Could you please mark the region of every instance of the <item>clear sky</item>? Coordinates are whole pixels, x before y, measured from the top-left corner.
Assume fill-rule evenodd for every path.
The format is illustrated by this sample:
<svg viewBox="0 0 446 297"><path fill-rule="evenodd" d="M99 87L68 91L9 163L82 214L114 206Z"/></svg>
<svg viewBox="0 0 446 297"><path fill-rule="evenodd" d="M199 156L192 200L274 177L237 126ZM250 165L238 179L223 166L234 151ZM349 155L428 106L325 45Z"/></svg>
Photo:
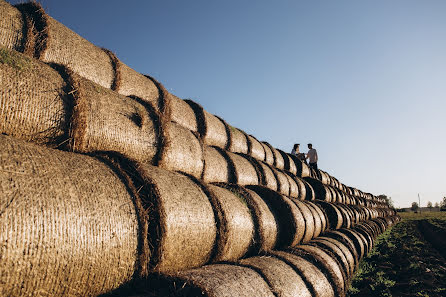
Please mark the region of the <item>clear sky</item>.
<svg viewBox="0 0 446 297"><path fill-rule="evenodd" d="M397 207L407 207L421 195L422 207L429 201L439 202L446 192L446 1L440 0L342 0L332 1L212 0L94 1L42 0L42 4L50 15L93 43L111 50L125 63L140 72L152 75L164 84L175 95L197 101L209 112L219 115L229 123L285 151L290 151L294 142L305 144L311 141L319 154L319 166L346 184L377 195L382 193L391 196Z"/></svg>

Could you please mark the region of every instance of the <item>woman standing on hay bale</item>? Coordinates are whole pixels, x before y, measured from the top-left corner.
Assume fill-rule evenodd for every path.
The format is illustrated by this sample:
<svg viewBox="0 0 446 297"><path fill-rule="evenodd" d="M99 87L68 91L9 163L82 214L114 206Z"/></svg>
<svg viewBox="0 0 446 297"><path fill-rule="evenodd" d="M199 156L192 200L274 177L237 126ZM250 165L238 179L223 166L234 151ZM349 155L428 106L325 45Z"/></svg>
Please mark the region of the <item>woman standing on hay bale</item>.
<svg viewBox="0 0 446 297"><path fill-rule="evenodd" d="M300 144L294 144L293 148L291 152L291 155L295 156L300 160L305 163L306 163L306 158L304 153L300 153L299 148Z"/></svg>

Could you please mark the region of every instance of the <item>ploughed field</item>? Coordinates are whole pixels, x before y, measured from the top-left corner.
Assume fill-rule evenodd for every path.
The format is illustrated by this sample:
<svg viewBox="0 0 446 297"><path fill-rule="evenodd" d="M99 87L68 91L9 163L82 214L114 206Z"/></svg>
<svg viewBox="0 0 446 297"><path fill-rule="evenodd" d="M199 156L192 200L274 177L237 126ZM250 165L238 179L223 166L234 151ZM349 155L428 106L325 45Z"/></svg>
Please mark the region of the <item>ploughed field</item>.
<svg viewBox="0 0 446 297"><path fill-rule="evenodd" d="M421 214L409 213L400 213L403 220L378 237L376 244L371 253L362 260L347 295L352 297L373 296L420 296L427 297L446 296L446 212L426 212Z"/></svg>

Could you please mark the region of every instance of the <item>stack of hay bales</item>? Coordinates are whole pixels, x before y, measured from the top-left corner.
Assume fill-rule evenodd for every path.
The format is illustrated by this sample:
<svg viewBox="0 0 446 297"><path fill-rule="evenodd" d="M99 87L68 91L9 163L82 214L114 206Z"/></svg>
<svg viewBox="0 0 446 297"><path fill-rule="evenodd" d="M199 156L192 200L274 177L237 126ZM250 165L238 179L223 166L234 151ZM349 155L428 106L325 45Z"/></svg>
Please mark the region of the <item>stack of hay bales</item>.
<svg viewBox="0 0 446 297"><path fill-rule="evenodd" d="M314 172L298 159L230 125L191 100L183 100L169 93L155 79L138 73L122 63L112 52L96 47L47 15L37 3L27 3L14 7L0 0L0 229L0 296L93 296L111 292L118 294L173 294L177 296L191 296L198 293L210 296L343 296L359 260L370 250L376 237L399 219L384 201L371 194L346 186L324 171Z"/></svg>

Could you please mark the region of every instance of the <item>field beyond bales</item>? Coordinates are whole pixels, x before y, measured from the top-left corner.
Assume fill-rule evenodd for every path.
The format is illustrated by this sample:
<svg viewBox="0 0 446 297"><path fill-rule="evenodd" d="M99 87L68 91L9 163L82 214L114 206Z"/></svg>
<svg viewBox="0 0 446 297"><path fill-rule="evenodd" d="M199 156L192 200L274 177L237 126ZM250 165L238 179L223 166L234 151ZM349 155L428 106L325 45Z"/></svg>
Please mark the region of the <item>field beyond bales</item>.
<svg viewBox="0 0 446 297"><path fill-rule="evenodd" d="M434 297L446 296L446 212L427 212L422 214L408 213L400 213L403 220L392 228L388 230L377 239L375 247L370 254L361 261L359 268L347 295L352 297L373 296L413 296Z"/></svg>

